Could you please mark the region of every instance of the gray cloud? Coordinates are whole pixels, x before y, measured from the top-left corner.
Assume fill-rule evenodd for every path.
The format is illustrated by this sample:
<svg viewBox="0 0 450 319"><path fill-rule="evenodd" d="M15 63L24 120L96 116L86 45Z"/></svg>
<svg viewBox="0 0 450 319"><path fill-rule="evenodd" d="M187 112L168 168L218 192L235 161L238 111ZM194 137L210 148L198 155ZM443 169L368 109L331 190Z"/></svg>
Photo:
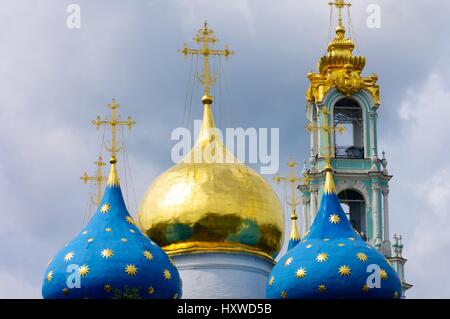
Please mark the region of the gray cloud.
<svg viewBox="0 0 450 319"><path fill-rule="evenodd" d="M282 164L292 155L300 161L308 157L309 138L304 130L304 93L308 85L306 76L326 49L329 13L326 2L285 0L275 2L267 0L204 1L152 1L84 0L74 1L2 0L0 15L3 27L0 31L0 83L2 90L0 108L0 155L0 199L3 205L0 227L0 297L39 297L43 271L49 258L80 229L87 206L88 188L77 179L84 170L93 170L92 162L97 158L102 134L88 123L98 114L103 116L108 112L104 106L115 96L123 106L121 115L136 117L137 125L126 137L137 202L155 177L170 166L171 130L181 125L191 125L182 117L186 108L191 110L191 120L202 116L198 89L192 104L185 103L189 64L176 51L185 42L191 43L195 32L207 17L218 37L237 52L224 66L225 80L220 90L224 97L215 106L216 120L223 127L280 127ZM449 172L446 120L449 87L447 78L450 47L448 39L450 3L446 1L379 1L382 11L382 29L368 29L365 24L367 5L375 1L355 1L352 15L359 51L368 57L366 72L379 74L383 101L379 121L380 147L387 150L390 172L395 175L390 196L392 216L391 231L403 233L405 240L405 257L410 259L407 265L407 279L416 285L409 295L415 297L449 297L450 282L445 274L450 258L447 253L449 237L444 230L449 218L445 215L449 194L443 179ZM66 29L66 5L76 2L82 7L82 27L79 31ZM130 186L129 208L134 212L136 207ZM440 286L433 284L439 278Z"/></svg>

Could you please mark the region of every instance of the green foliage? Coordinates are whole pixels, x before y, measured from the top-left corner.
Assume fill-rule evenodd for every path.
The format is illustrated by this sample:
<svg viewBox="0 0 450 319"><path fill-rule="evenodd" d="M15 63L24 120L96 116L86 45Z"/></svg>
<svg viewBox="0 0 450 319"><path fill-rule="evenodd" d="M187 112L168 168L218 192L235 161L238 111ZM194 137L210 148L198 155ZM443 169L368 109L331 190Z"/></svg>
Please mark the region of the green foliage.
<svg viewBox="0 0 450 319"><path fill-rule="evenodd" d="M126 286L124 288L124 292L119 289L114 289L114 296L111 298L116 299L141 299L140 293L139 292L139 288L135 287L128 288L130 287Z"/></svg>

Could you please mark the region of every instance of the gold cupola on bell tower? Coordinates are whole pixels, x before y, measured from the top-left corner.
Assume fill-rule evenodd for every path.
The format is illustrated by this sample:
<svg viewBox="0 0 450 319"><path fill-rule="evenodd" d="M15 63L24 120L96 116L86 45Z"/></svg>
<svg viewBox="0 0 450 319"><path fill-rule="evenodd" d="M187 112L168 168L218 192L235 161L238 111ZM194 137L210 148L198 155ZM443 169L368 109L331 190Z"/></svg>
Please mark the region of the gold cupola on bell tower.
<svg viewBox="0 0 450 319"><path fill-rule="evenodd" d="M330 2L330 6L336 6L338 10L338 24L336 28L336 35L328 45L325 55L320 58L317 64L318 73L311 72L307 75L310 82L310 86L306 93L306 100L313 103L321 103L326 95L332 88L336 88L340 92L346 96L350 96L364 89L369 92L377 105L380 105L379 87L377 83L378 77L374 74L364 78L361 74L366 64L366 58L363 56L356 56L352 54L355 47L354 42L346 36L346 30L343 24L343 20L342 11L344 7L349 7L352 5L342 0L337 0L334 2Z"/></svg>
<svg viewBox="0 0 450 319"><path fill-rule="evenodd" d="M215 125L212 109L213 99L209 89L217 80L210 71L209 58L214 55L228 57L234 53L227 48L220 50L211 48L218 40L206 22L204 27L199 30L195 39L200 48L191 49L186 46L180 51L184 56L197 55L203 58L203 73L197 78L204 87L204 95L201 100L203 105L203 121L199 136L193 148L182 161L162 174L152 183L141 201L137 217L138 223L143 232L153 239L170 255L197 253L236 253L257 256L272 262L282 247L284 236L284 217L280 201L269 183L260 175L239 161L225 146Z"/></svg>

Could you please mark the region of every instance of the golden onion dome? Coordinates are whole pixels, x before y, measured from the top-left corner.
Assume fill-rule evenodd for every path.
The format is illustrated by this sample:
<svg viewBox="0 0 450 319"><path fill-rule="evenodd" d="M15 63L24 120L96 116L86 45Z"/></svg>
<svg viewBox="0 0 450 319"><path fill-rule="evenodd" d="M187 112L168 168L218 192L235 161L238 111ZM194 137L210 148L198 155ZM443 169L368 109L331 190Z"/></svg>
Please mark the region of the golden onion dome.
<svg viewBox="0 0 450 319"><path fill-rule="evenodd" d="M278 197L267 181L252 169L239 162L225 146L215 126L211 108L212 98L208 95L202 98L204 106L204 115L201 131L194 147L182 161L159 176L148 189L142 200L138 211L137 222L142 231L154 240L170 255L190 253L221 252L234 252L254 255L273 260L280 251L284 238L284 214Z"/></svg>
<svg viewBox="0 0 450 319"><path fill-rule="evenodd" d="M351 68L358 71L362 71L365 66L366 60L364 56L354 56L353 52L355 45L352 40L345 36L346 31L343 25L338 25L336 28L336 37L328 44L327 51L326 55L321 58L318 63L318 69L320 73L324 74L328 72L333 72L334 70L338 70L342 69L347 66L351 66Z"/></svg>

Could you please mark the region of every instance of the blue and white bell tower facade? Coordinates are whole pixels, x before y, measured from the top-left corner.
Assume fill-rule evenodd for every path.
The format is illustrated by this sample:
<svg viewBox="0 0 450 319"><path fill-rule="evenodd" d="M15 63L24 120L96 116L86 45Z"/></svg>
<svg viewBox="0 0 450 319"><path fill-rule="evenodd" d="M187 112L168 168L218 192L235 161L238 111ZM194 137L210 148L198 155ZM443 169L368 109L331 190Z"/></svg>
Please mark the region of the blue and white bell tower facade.
<svg viewBox="0 0 450 319"><path fill-rule="evenodd" d="M377 124L379 105L372 93L364 89L349 95L334 87L325 94L320 102L316 101L307 101L306 112L309 127L318 128L310 131L310 168L303 171L307 181L299 186L302 199L302 233L306 233L314 220L323 192L325 160L326 154L330 152L337 193L343 208L354 229L360 233L362 237L378 249L390 261L394 268L398 270L401 279L404 292L411 287L404 279L404 267L405 259L396 257L399 249L395 248L396 255L393 255L389 226L389 183L392 178L387 169L387 162L384 151L380 159L377 138Z"/></svg>
<svg viewBox="0 0 450 319"><path fill-rule="evenodd" d="M385 159L379 159L377 153L376 126L378 106L374 103L370 95L362 91L350 96L345 96L336 89L331 89L320 103L307 102L307 116L309 124L324 130L311 130L311 152L309 161L311 165L307 175L310 179L309 187L302 186L303 204L303 209L308 218L304 218L304 226L307 230L314 218L320 201L322 185L324 181L322 174L325 164L325 156L329 150L332 157L332 162L338 196L353 227L373 244L383 250L386 255L390 254L388 223L389 215L388 204L389 181L392 177L387 172Z"/></svg>
<svg viewBox="0 0 450 319"><path fill-rule="evenodd" d="M389 229L389 183L392 178L387 169L387 162L384 152L380 152L377 137L377 128L378 114L381 104L377 75L373 74L366 76L362 75L366 62L365 56L355 56L353 52L355 45L351 39L346 37L346 31L340 15L335 37L328 45L325 55L320 58L317 65L318 71L308 73L310 85L306 93L306 108L307 128L310 133L310 167L303 170L304 181L299 187L302 200L302 213L301 219L303 233L307 232L314 220L323 192L326 158L330 157L333 169L337 195L352 226L365 240L378 249L398 272L402 283L403 293L412 286L406 283L404 276L404 265L406 261L401 255L402 246L400 237L395 236L394 256Z"/></svg>

